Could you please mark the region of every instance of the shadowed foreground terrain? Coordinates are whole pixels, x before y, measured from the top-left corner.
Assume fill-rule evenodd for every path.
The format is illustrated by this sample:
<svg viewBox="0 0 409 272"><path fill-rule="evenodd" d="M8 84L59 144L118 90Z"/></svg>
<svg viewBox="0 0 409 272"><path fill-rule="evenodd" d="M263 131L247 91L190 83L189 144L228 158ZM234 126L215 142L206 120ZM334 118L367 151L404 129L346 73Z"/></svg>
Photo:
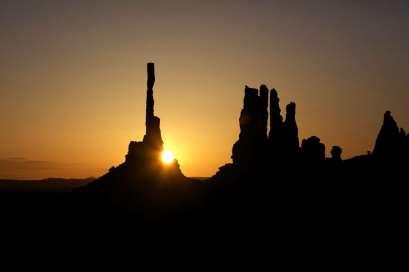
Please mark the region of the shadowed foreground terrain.
<svg viewBox="0 0 409 272"><path fill-rule="evenodd" d="M159 246L183 245L192 248L210 246L217 250L222 245L241 251L249 251L265 248L276 258L302 256L310 261L336 259L341 261L392 256L399 258L402 253L398 248L407 243L407 168L409 157L409 136L399 127L388 110L385 115L373 152L346 160L342 160L342 148L338 146L331 147L331 157L327 159L324 145L316 135L299 141L296 117L296 104L292 102L286 106L286 117L282 117L277 91L263 85L258 89L246 87L243 108L239 118L240 136L232 148L232 163L222 166L214 176L206 180L186 178L176 160L167 166L159 160L163 147L159 118L154 115L153 87L155 81L154 66L150 63L148 67L146 122L146 131L143 141L131 141L124 163L111 169L104 176L92 181L76 181L76 188L54 182L55 193L0 194L0 204L4 230L14 234L7 238L11 245L24 244L26 248L41 243L53 248L75 248L82 251L153 250Z"/></svg>

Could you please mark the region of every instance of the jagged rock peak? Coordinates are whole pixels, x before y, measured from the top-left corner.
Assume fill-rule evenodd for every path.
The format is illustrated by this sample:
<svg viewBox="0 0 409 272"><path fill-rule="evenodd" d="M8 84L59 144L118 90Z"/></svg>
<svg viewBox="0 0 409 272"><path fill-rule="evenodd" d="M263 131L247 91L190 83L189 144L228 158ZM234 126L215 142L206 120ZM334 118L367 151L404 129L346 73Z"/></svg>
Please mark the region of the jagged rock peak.
<svg viewBox="0 0 409 272"><path fill-rule="evenodd" d="M404 130L399 128L390 111L386 111L384 115L383 123L376 140L374 149L372 154L375 158L385 160L397 160L404 156L405 148L405 134Z"/></svg>

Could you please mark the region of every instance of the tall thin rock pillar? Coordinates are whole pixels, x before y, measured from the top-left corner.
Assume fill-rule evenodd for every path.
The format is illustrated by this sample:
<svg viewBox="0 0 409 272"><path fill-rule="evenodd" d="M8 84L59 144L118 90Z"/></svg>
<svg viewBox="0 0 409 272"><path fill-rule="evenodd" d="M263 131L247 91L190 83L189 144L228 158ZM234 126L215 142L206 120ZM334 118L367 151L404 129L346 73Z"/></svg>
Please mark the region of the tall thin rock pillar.
<svg viewBox="0 0 409 272"><path fill-rule="evenodd" d="M154 107L153 88L155 81L155 76L154 63L147 63L147 87L146 110L146 122L145 120L146 128L146 133L143 141L149 145L150 147L158 150L162 150L163 146L163 141L161 136L160 125L160 118L154 115Z"/></svg>

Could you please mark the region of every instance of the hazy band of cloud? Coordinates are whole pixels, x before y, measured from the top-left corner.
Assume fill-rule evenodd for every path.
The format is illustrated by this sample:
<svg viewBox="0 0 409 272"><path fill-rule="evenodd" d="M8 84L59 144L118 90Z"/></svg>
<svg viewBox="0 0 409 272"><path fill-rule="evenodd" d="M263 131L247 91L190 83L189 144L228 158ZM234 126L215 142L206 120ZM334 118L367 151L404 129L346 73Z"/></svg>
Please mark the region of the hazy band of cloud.
<svg viewBox="0 0 409 272"><path fill-rule="evenodd" d="M0 179L40 179L54 177L77 178L83 178L91 176L95 171L95 166L88 165L77 163L64 163L58 162L27 159L23 157L12 157L8 158L0 159Z"/></svg>

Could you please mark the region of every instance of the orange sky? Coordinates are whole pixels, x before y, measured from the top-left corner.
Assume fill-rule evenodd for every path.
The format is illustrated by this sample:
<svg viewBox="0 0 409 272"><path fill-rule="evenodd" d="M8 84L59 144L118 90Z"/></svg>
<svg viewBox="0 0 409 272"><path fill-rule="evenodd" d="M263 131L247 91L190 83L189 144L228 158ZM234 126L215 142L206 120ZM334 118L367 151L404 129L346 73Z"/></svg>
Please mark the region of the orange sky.
<svg viewBox="0 0 409 272"><path fill-rule="evenodd" d="M0 9L0 129L0 178L36 178L52 176L71 177L97 176L123 161L130 140L141 140L144 132L146 77L146 62L156 62L155 110L160 119L165 146L175 153L185 174L191 176L210 176L222 165L230 161L231 149L239 134L238 120L242 104L244 84L255 87L265 84L278 90L283 110L286 103L294 100L297 104L297 119L301 138L317 134L328 147L337 144L344 148L344 157L364 153L372 148L384 111L390 108L401 126L409 128L408 89L409 53L409 6L406 1L307 1L240 1L209 2L179 1L158 1L155 6L149 1L97 1L85 1L81 3L45 1L41 6L35 1L20 3L5 1Z"/></svg>

